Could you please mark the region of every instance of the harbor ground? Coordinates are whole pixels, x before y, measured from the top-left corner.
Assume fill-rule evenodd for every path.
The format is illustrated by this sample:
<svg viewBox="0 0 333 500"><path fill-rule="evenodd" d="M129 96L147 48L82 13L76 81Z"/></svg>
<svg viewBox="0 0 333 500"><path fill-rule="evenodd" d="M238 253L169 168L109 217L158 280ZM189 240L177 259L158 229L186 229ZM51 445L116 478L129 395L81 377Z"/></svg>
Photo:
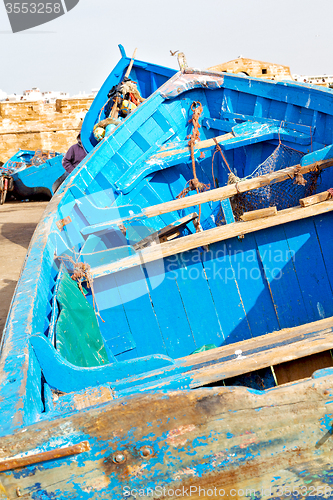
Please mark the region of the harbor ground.
<svg viewBox="0 0 333 500"><path fill-rule="evenodd" d="M48 202L44 201L32 202L9 201L0 207L0 339L3 330L13 294L15 289L31 238L37 225Z"/></svg>

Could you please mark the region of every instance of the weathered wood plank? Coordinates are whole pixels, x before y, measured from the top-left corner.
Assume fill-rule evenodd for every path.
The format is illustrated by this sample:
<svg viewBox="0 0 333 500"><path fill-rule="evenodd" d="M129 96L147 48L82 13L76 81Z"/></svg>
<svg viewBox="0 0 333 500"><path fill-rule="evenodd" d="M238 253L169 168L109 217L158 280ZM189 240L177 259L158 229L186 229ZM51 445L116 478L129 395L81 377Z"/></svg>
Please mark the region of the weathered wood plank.
<svg viewBox="0 0 333 500"><path fill-rule="evenodd" d="M153 287L159 285L159 280L154 277L152 273L144 273L141 268L135 268L116 274L115 279L129 326L132 335L137 347L135 353L132 351L129 356L118 356L119 361L131 358L143 356L156 353L167 354L164 340L161 334L158 319L152 308L150 297L148 291L148 286ZM142 331L149 331L145 342L142 342ZM112 308L112 302L109 306ZM112 309L110 315L112 318Z"/></svg>
<svg viewBox="0 0 333 500"><path fill-rule="evenodd" d="M178 376L179 379L191 376L190 387L194 388L231 378L248 373L257 371L264 368L307 357L317 353L328 351L333 348L333 334L332 329L328 329L310 338L274 348L251 353L245 350L234 350L233 355L231 360L226 360L202 367ZM160 389L167 385L167 381L163 380L154 384L155 389ZM320 368L324 368L328 365L323 364ZM241 351L238 355L235 351ZM306 363L306 358L303 362Z"/></svg>
<svg viewBox="0 0 333 500"><path fill-rule="evenodd" d="M323 258L326 270L330 285L331 292L333 295L333 261L332 257L333 253L333 239L331 235L333 220L333 214L328 214L314 219L314 222L316 229Z"/></svg>
<svg viewBox="0 0 333 500"><path fill-rule="evenodd" d="M124 336L131 332L129 323L122 302L115 276L110 276L102 279L95 283L94 288L102 318L104 322L99 321L99 327L106 345L112 351L114 344L113 339ZM137 353L136 349L131 353L133 356ZM107 325L112 324L112 329ZM112 314L109 312L112 306Z"/></svg>
<svg viewBox="0 0 333 500"><path fill-rule="evenodd" d="M299 206L294 208L279 211L277 215L273 217L269 217L258 220L243 222L237 222L180 238L170 242L166 242L144 250L137 255L128 257L117 262L93 268L91 271L93 277L95 278L135 266L140 265L183 252L220 241L226 240L233 237L243 235L274 226L329 212L333 210L333 200L329 200L318 204L303 208Z"/></svg>
<svg viewBox="0 0 333 500"><path fill-rule="evenodd" d="M254 337L279 329L280 327L274 307L267 280L264 271L259 252L257 250L256 240L253 234L248 234L245 238L241 239L235 238L230 242L229 247L232 253L231 260L237 280L237 285L241 296L241 300L246 312L246 317L251 330L251 336ZM241 332L246 325L240 323L237 330ZM228 269L223 269L224 273L228 273Z"/></svg>
<svg viewBox="0 0 333 500"><path fill-rule="evenodd" d="M179 235L181 230L188 224L194 220L198 218L198 214L195 212L173 222L165 227L155 232L144 238L137 243L133 245L135 250L139 250L149 246L158 242L163 242L173 238Z"/></svg>
<svg viewBox="0 0 333 500"><path fill-rule="evenodd" d="M22 495L47 495L57 497L78 495L84 500L94 500L103 497L121 500L125 487L128 491L133 488L147 489L151 484L152 468L157 461L162 465L155 470L156 485L166 485L166 490L179 488L189 492L192 485L191 498L199 499L199 487L207 489L223 488L223 496L239 498L245 496L237 494L238 488L251 489L257 498L284 498L281 487L299 488L304 473L311 486L327 484L327 477L331 477L331 440L326 443L324 439L330 429L332 393L330 376L278 388L258 394L240 387L202 389L164 394L137 395L128 406L120 399L84 412L75 413L52 422L44 421L23 429L19 434L2 438L2 449L11 451L13 455L30 452L36 445L47 449L51 440L63 441L66 428L78 443L83 438L89 441L94 453L79 456L73 460L61 460L56 465L51 462L43 467L28 468L13 474L1 474L1 482L9 498L16 498L18 484ZM153 450L153 456L146 458L140 452L143 445ZM113 460L120 452L126 457L122 464Z"/></svg>
<svg viewBox="0 0 333 500"><path fill-rule="evenodd" d="M224 356L228 356L234 354L236 350L248 351L253 350L272 349L278 344L283 343L287 345L291 342L295 342L297 337L298 338L305 341L307 335L312 333L333 329L333 317L332 317L291 328L286 328L263 335L258 337L252 338L227 345L211 350L185 357L180 360L184 365L190 365L196 363L210 362L214 360L223 353Z"/></svg>
<svg viewBox="0 0 333 500"><path fill-rule="evenodd" d="M323 320L275 332L207 351L191 355L177 360L176 365L166 368L163 372L164 378L158 377L159 371L152 376L141 374L133 380L133 384L140 385L140 392L146 392L160 390L174 386L180 388L195 388L214 383L265 368L327 351L333 347L333 317ZM125 395L133 392L128 384L123 388L119 383L116 389ZM325 364L320 368L326 368ZM319 365L314 368L318 369Z"/></svg>
<svg viewBox="0 0 333 500"><path fill-rule="evenodd" d="M290 250L285 233L285 227L281 226L268 228L266 231L257 232L255 236L257 243L259 253L278 319L280 328L297 326L309 321L313 321L314 318L308 316L299 282L296 275L294 261L295 257L294 253ZM294 226L296 223L290 223Z"/></svg>
<svg viewBox="0 0 333 500"><path fill-rule="evenodd" d="M164 260L165 269L163 269L154 262L147 264L145 272L149 278L147 281L149 288L149 293L153 310L158 322L167 354L174 359L184 355L184 353L193 352L197 347L191 326L186 313L184 305L175 277L181 270L177 257ZM166 301L172 300L172 315L166 305ZM163 282L163 286L155 286Z"/></svg>
<svg viewBox="0 0 333 500"><path fill-rule="evenodd" d="M271 366L280 364L330 350L333 346L333 317L304 325L284 330L233 344L187 357L180 360L184 366L192 367L191 371L179 376L184 377L191 374L190 386L193 388L255 371ZM328 364L316 365L314 369L323 368ZM165 382L161 381L160 387L164 386Z"/></svg>
<svg viewBox="0 0 333 500"><path fill-rule="evenodd" d="M206 203L210 201L218 201L227 199L238 194L259 188L265 186L281 182L287 179L293 178L295 171L295 167L300 167L300 171L303 175L318 168L323 169L333 166L333 159L329 159L316 162L308 165L302 166L298 165L248 180L238 182L237 184L228 185L197 194L193 194L184 198L171 200L171 201L150 206L143 209L142 212L122 219L115 219L94 224L82 234L87 234L91 232L107 229L108 224L113 227L124 220L132 220L133 218L144 217L150 218L160 215ZM181 190L181 187L174 195L175 199ZM155 176L163 173L158 172ZM166 195L169 196L169 191Z"/></svg>
<svg viewBox="0 0 333 500"><path fill-rule="evenodd" d="M306 207L315 204L325 201L331 198L331 194L327 191L324 192L320 193L319 193L299 200L300 204L302 207Z"/></svg>
<svg viewBox="0 0 333 500"><path fill-rule="evenodd" d="M241 339L252 338L250 326L247 320L246 311L242 299L234 266L233 253L224 243L217 242L209 247L209 252L204 252L202 256L205 274L207 277L210 289L226 342L229 343L236 342Z"/></svg>
<svg viewBox="0 0 333 500"><path fill-rule="evenodd" d="M313 220L301 220L294 223L286 225L284 229L293 264L293 268L296 275L306 312L308 321L315 321L333 315L333 308L332 293L327 272L322 253L315 224ZM306 315L302 320L304 323Z"/></svg>
<svg viewBox="0 0 333 500"><path fill-rule="evenodd" d="M249 180L241 181L237 185L233 184L201 193L192 195L178 200L174 200L161 204L145 208L142 214L148 217L152 217L160 214L193 206L211 201L216 201L232 197L239 193L247 192L264 186L281 182L294 176L296 165L282 170L261 176L256 177ZM333 159L329 159L313 163L305 166L297 165L303 175L318 168L321 169L332 167L333 163Z"/></svg>
<svg viewBox="0 0 333 500"><path fill-rule="evenodd" d="M246 212L241 216L242 221L247 221L259 219L265 217L269 217L273 216L277 214L277 209L274 205L274 207L270 207L262 209Z"/></svg>
<svg viewBox="0 0 333 500"><path fill-rule="evenodd" d="M221 345L224 339L223 332L220 324L215 306L199 255L195 252L186 252L178 257L176 270L175 268L173 273L192 332L197 349L206 344L213 344L217 346ZM188 347L184 346L188 355L195 350L191 350L191 344ZM179 343L179 333L178 329L174 342ZM173 297L169 303L169 307L172 307ZM173 316L168 321L177 321ZM189 280L192 282L189 287Z"/></svg>

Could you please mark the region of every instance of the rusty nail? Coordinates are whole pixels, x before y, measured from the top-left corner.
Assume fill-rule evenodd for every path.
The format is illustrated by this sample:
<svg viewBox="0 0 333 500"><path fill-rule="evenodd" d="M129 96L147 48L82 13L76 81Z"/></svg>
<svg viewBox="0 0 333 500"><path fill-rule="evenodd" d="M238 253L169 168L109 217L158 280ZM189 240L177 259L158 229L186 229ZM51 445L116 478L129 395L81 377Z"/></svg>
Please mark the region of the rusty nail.
<svg viewBox="0 0 333 500"><path fill-rule="evenodd" d="M118 464L120 463L124 463L126 460L126 456L122 453L115 453L117 454L113 455L113 462Z"/></svg>
<svg viewBox="0 0 333 500"><path fill-rule="evenodd" d="M72 221L70 216L68 216L63 219L57 221L56 224L59 230L61 231L64 227Z"/></svg>
<svg viewBox="0 0 333 500"><path fill-rule="evenodd" d="M152 448L148 446L143 446L145 447L140 448L139 453L140 451L140 455L144 458L148 458L151 457L154 453Z"/></svg>

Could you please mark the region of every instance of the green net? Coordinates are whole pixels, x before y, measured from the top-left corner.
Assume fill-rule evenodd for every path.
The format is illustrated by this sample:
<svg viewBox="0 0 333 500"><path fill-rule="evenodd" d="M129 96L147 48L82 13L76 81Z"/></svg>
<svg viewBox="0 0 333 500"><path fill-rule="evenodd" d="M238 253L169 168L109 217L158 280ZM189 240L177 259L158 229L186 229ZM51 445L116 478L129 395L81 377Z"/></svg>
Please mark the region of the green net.
<svg viewBox="0 0 333 500"><path fill-rule="evenodd" d="M109 362L102 338L93 308L81 292L78 287L76 282L72 280L68 274L65 272L61 279L57 296L60 312L56 327L56 347L60 354L68 361L74 365L84 367L91 367L103 365Z"/></svg>
<svg viewBox="0 0 333 500"><path fill-rule="evenodd" d="M192 354L195 354L207 351L212 349L216 349L218 347L214 344L206 344L192 352Z"/></svg>

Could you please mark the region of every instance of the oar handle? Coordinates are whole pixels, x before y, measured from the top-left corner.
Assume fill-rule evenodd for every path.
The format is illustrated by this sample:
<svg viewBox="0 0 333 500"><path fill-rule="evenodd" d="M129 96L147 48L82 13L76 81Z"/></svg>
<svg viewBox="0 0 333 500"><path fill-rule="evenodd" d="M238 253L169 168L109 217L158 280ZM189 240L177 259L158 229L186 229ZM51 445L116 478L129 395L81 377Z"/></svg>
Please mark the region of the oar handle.
<svg viewBox="0 0 333 500"><path fill-rule="evenodd" d="M126 72L125 77L126 78L128 77L132 69L134 62L136 56L137 48L135 48L132 58Z"/></svg>

